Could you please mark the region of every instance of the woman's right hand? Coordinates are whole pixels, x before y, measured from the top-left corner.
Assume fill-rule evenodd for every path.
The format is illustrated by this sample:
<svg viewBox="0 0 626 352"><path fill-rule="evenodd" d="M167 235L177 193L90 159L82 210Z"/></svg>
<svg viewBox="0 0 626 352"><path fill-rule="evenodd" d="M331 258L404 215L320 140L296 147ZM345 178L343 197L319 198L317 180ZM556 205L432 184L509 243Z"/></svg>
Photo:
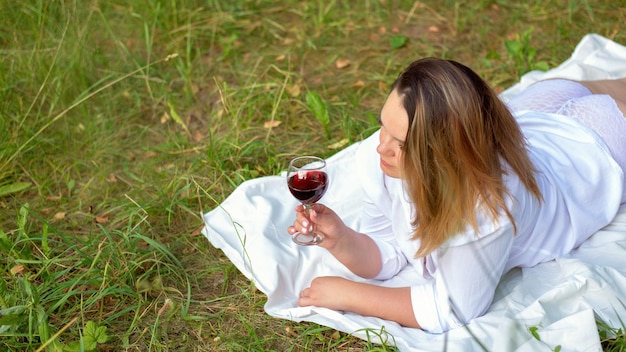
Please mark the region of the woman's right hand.
<svg viewBox="0 0 626 352"><path fill-rule="evenodd" d="M318 246L328 249L332 249L337 243L349 230L338 215L331 209L322 204L314 203L311 209L305 210L303 206L299 205L295 208L296 214L296 218L293 225L288 227L288 232L291 236L297 232L305 234L314 232L321 235L324 239Z"/></svg>
<svg viewBox="0 0 626 352"><path fill-rule="evenodd" d="M293 225L288 227L288 233L294 235L297 231L305 234L314 232L324 237L324 239L318 246L326 249L339 261L355 274L364 278L374 278L380 273L382 266L381 255L377 245L369 236L359 233L348 227L334 211L322 204L316 203L311 210L305 210L301 204L295 208L296 212L296 219Z"/></svg>

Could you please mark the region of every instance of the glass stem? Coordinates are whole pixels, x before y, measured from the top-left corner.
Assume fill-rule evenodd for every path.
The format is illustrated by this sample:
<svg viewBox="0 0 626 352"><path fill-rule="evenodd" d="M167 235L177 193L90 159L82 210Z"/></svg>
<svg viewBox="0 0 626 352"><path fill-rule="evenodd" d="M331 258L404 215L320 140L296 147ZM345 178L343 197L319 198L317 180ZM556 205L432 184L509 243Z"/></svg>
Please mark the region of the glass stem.
<svg viewBox="0 0 626 352"><path fill-rule="evenodd" d="M313 232L313 225L310 219L310 215L309 217L310 212L313 208L313 204L303 204L303 207L305 211L306 216L309 218L309 223L308 232L312 234Z"/></svg>

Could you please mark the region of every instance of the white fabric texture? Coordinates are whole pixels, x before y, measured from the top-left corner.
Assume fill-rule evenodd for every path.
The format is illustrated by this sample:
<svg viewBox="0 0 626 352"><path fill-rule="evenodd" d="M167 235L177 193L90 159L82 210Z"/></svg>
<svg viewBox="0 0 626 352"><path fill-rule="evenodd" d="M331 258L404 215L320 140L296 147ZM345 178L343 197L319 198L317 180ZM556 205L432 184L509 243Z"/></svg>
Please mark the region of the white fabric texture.
<svg viewBox="0 0 626 352"><path fill-rule="evenodd" d="M440 334L431 334L418 329L405 328L386 320L316 307L298 307L296 303L298 292L307 286L315 276L336 275L362 281L346 269L324 250L316 247L300 247L291 242L285 230L294 219L293 209L298 202L287 192L285 176L277 175L248 181L239 186L220 206L203 215L206 224L203 233L215 247L220 248L245 276L269 297L264 310L274 317L299 321L311 321L370 340L382 339L404 351L438 351L445 350L482 351L484 346L487 350L534 351L561 346L564 351L601 351L595 318L610 326L621 327L621 319L626 319L626 206L621 206L611 224L599 230L576 250L557 259L528 268L515 268L506 273L499 283L492 303L484 315L471 321L465 326ZM626 77L626 47L594 34L583 37L570 58L559 66L547 72L532 72L523 76L519 83L501 94L506 101L530 84L544 78L595 79ZM361 185L353 178L341 177L352 174L360 142L339 152L327 160L331 186L321 202L330 205L351 227L360 228L359 217L364 206ZM405 268L396 275L376 283L389 286L405 286L428 281L411 268ZM528 328L533 326L542 341L536 340Z"/></svg>

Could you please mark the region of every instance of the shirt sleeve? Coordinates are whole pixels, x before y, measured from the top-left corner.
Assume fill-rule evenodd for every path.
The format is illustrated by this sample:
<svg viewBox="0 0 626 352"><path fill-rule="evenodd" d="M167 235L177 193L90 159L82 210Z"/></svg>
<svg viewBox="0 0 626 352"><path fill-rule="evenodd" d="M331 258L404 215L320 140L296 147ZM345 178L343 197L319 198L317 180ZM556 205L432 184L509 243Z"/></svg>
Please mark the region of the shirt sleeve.
<svg viewBox="0 0 626 352"><path fill-rule="evenodd" d="M424 330L434 333L441 333L465 324L470 320L484 314L492 302L496 288L503 273L513 241L513 232L511 223L507 223L488 235L464 235L465 237L472 236L476 239L469 241L461 241L456 245L453 240L451 245L442 247L425 258L426 277L431 282L411 287L411 299L413 311L417 321Z"/></svg>
<svg viewBox="0 0 626 352"><path fill-rule="evenodd" d="M407 259L400 249L392 229L391 222L368 197L365 196L363 214L363 219L361 228L361 232L367 234L376 244L380 252L382 265L381 270L374 279L379 280L385 280L390 278L397 274L407 263Z"/></svg>

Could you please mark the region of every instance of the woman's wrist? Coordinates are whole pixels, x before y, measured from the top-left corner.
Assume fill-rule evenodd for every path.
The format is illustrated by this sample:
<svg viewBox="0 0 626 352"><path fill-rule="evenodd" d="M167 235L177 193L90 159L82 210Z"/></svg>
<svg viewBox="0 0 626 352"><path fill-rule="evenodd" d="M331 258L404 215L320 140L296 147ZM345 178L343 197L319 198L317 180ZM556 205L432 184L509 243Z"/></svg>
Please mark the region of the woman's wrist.
<svg viewBox="0 0 626 352"><path fill-rule="evenodd" d="M341 256L345 252L349 253L353 251L353 247L350 243L355 241L355 236L356 232L350 228L346 226L342 232L344 232L339 236L338 236L332 241L328 241L328 246L324 246L322 241L322 247L326 248L333 256L337 257L337 255Z"/></svg>
<svg viewBox="0 0 626 352"><path fill-rule="evenodd" d="M377 245L370 237L366 235L347 228L349 230L335 242L332 246L327 249L334 257L355 274L363 278L370 279L375 277L380 273L382 264L380 253Z"/></svg>

